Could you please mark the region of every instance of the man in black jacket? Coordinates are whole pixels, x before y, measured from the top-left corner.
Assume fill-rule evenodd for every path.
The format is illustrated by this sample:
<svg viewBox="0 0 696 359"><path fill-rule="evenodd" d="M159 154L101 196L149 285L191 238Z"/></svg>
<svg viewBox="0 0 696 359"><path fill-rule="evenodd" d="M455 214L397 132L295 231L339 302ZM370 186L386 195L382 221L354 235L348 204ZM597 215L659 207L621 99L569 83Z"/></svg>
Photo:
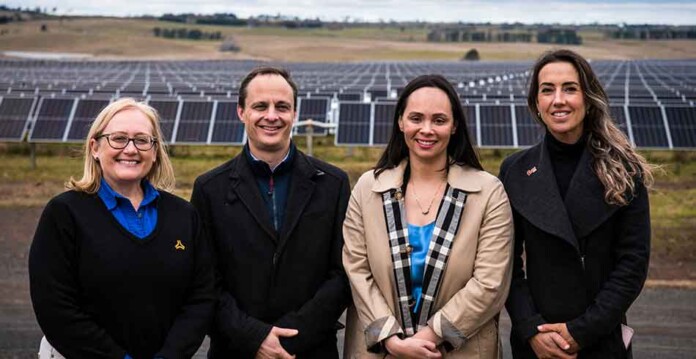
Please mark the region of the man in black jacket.
<svg viewBox="0 0 696 359"><path fill-rule="evenodd" d="M297 149L290 139L293 122L296 116L297 88L287 72L279 68L266 67L255 69L245 77L240 86L237 114L244 124L248 140L243 152L228 162L200 176L194 184L192 202L199 212L216 251L217 285L219 296L208 358L290 358L292 354L300 358L338 358L336 343L337 320L350 300L350 290L341 260L343 242L342 225L350 192L348 177L341 169L307 156Z"/></svg>

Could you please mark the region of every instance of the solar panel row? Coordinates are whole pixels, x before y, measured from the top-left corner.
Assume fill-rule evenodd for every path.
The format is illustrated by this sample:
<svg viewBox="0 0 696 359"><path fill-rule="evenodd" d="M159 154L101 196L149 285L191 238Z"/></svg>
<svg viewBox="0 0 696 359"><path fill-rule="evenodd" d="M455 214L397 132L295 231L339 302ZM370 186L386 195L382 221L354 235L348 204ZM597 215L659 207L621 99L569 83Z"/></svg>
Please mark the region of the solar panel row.
<svg viewBox="0 0 696 359"><path fill-rule="evenodd" d="M25 131L29 129L28 141L33 142L81 142L86 137L92 122L98 114L109 102L108 100L99 100L64 98L40 98L34 119L32 117L33 97L22 99L3 99L0 103L0 139L7 141L21 141ZM160 113L162 129L166 142L190 144L242 144L244 140L243 123L238 119L236 111L237 103L228 101L158 101L149 102Z"/></svg>
<svg viewBox="0 0 696 359"><path fill-rule="evenodd" d="M679 149L696 148L696 107L634 106L611 106L612 112L619 127L638 148L660 148ZM530 113L525 105L518 104L500 105L485 105L477 104L472 106L464 106L468 129L474 143L480 147L511 148L530 146L540 141L544 134L544 129ZM341 102L338 111L338 126L335 140L336 145L359 146L385 145L391 134L395 103L369 103Z"/></svg>
<svg viewBox="0 0 696 359"><path fill-rule="evenodd" d="M4 141L21 141L26 131L30 129L29 142L79 142L84 139L91 123L101 109L108 104L108 100L61 98L40 98L20 98L0 97L0 138ZM218 143L241 144L244 140L244 128L236 113L236 102L226 101L184 101L156 100L149 103L158 110L162 118L162 128L166 139L175 139L171 143ZM696 107L642 106L624 105L610 107L618 125L639 148L696 148ZM527 111L526 106L518 104L504 105L476 105L464 107L473 141L483 147L520 147L532 145L538 141L543 133L542 129ZM337 145L384 145L390 136L395 107L395 102L368 102L341 102L336 113L338 125L336 140ZM326 122L331 112L329 99L324 98L302 99L299 118ZM31 116L36 106L35 119Z"/></svg>
<svg viewBox="0 0 696 359"><path fill-rule="evenodd" d="M117 62L54 62L0 60L0 93L13 94L56 94L60 95L81 94L103 94L115 96L131 95L138 97L163 95L189 98L202 97L235 97L239 81L247 71L258 64L248 61ZM319 63L289 63L281 65L290 69L300 89L300 96L334 97L341 101L358 101L382 98L392 99L411 78L424 73L440 73L449 79L463 98L475 101L525 99L530 62L509 62L505 63L485 62L432 62L381 62L376 63L323 64ZM638 61L594 61L592 64L614 104L691 105L696 101L696 60L675 61L642 60Z"/></svg>

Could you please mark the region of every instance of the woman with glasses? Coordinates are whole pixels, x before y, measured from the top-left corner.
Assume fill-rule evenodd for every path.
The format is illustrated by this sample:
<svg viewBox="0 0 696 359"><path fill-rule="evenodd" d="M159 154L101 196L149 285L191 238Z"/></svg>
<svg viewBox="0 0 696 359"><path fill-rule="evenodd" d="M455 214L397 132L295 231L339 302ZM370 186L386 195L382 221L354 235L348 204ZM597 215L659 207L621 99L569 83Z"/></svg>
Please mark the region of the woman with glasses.
<svg viewBox="0 0 696 359"><path fill-rule="evenodd" d="M55 356L57 352L69 358L178 358L191 357L201 344L211 319L214 303L212 270L207 246L197 214L188 202L169 193L174 185L173 168L163 145L158 114L151 106L129 99L120 99L103 109L91 126L84 147L84 170L81 180L71 179L66 185L69 190L53 198L46 206L39 222L30 251L29 266L31 297L38 322L45 336L42 345L44 352Z"/></svg>

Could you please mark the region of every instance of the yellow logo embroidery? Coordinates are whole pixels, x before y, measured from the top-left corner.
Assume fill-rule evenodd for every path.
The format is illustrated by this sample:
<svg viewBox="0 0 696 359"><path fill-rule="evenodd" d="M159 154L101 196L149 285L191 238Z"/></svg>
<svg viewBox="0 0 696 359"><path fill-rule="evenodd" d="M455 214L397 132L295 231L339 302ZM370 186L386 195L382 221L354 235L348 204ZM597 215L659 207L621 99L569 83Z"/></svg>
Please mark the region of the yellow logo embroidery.
<svg viewBox="0 0 696 359"><path fill-rule="evenodd" d="M177 250L185 250L186 247L185 246L181 241L182 240L177 240L175 246L173 247Z"/></svg>

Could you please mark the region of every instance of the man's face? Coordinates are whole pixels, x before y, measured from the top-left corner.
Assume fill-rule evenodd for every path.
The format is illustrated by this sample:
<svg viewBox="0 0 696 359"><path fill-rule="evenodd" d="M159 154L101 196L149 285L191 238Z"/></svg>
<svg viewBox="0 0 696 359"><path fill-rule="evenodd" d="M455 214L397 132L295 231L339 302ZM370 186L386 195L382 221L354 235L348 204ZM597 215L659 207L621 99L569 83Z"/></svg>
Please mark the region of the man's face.
<svg viewBox="0 0 696 359"><path fill-rule="evenodd" d="M237 111L240 119L245 125L249 145L253 153L263 153L267 154L284 153L288 150L290 142L290 136L294 119L296 114L294 106L294 99L292 87L282 76L273 74L255 76L247 85L247 94L244 107L238 106Z"/></svg>

